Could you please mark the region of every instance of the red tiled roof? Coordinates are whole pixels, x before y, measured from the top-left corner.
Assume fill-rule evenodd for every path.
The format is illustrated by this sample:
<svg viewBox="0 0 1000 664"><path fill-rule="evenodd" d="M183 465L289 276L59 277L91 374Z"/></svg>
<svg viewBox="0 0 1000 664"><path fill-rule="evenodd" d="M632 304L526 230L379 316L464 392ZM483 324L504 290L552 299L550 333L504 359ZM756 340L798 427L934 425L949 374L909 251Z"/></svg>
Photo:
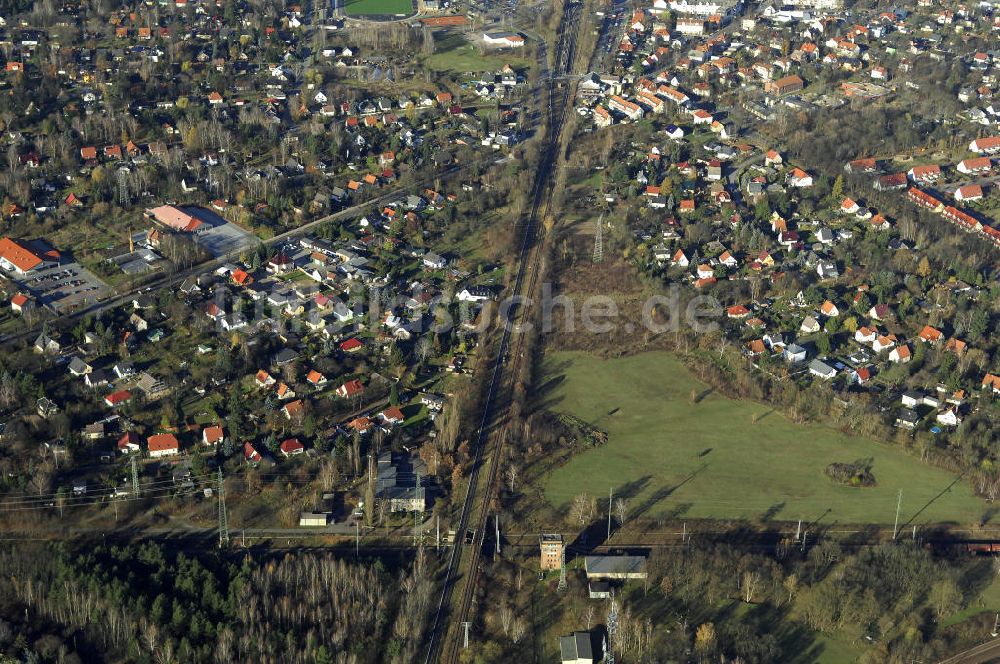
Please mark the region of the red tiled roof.
<svg viewBox="0 0 1000 664"><path fill-rule="evenodd" d="M0 240L0 257L13 265L22 272L26 272L38 266L43 262L42 259L26 247L16 241L9 238L4 238Z"/></svg>
<svg viewBox="0 0 1000 664"><path fill-rule="evenodd" d="M165 433L151 436L147 439L147 444L150 452L171 450L175 450L179 449L179 442L173 434Z"/></svg>
<svg viewBox="0 0 1000 664"><path fill-rule="evenodd" d="M351 352L359 349L363 346L362 342L357 339L353 337L345 341L340 344L340 349L345 352Z"/></svg>
<svg viewBox="0 0 1000 664"><path fill-rule="evenodd" d="M120 390L109 395L104 399L108 404L114 406L126 402L131 399L131 393L126 390Z"/></svg>

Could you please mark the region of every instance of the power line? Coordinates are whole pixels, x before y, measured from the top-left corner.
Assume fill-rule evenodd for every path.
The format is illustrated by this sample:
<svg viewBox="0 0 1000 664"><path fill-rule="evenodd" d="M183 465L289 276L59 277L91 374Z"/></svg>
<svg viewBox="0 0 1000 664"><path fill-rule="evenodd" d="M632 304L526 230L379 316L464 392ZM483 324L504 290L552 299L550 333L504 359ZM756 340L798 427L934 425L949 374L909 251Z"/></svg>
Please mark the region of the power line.
<svg viewBox="0 0 1000 664"><path fill-rule="evenodd" d="M603 243L603 213L597 222L597 228L594 247L593 258L593 263L602 263L604 254Z"/></svg>
<svg viewBox="0 0 1000 664"><path fill-rule="evenodd" d="M201 485L193 482L189 487L171 486L159 488L140 496L126 494L122 496L108 495L95 499L82 498L65 504L64 507L83 507L107 504L108 501L129 502L147 499L158 499L172 497L181 489L194 490L200 488L213 486L210 480ZM9 506L0 506L0 513L20 512L46 510L54 506L55 502L51 500L46 502Z"/></svg>
<svg viewBox="0 0 1000 664"><path fill-rule="evenodd" d="M44 502L52 500L59 495L58 491L51 493L39 494L36 496L24 496L0 502L0 509L8 505L15 505ZM165 485L177 485L177 480L170 478L162 478L139 484L141 489L150 489ZM199 475L191 475L185 478L196 482L214 477L211 473Z"/></svg>
<svg viewBox="0 0 1000 664"><path fill-rule="evenodd" d="M138 474L137 459L135 455L130 457L131 464L131 468L132 484L134 493L136 497L140 496L140 487L138 479Z"/></svg>

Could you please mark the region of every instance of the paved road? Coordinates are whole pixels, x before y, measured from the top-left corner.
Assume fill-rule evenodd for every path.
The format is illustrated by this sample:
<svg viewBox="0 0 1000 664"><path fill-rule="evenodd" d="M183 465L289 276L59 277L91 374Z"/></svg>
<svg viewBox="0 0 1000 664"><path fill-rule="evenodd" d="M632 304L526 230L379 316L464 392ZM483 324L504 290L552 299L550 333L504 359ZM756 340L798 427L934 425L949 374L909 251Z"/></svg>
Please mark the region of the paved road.
<svg viewBox="0 0 1000 664"><path fill-rule="evenodd" d="M372 199L321 218L263 241L263 246L271 246L302 237L317 228L332 221L342 220L359 214L373 207L379 207L433 184L437 179L467 171L481 162L474 161L460 167L454 166L438 172L431 176L405 186L394 188ZM235 254L218 257L191 267L161 276L140 286L119 292L111 298L68 314L63 314L54 320L61 326L68 328L71 321L123 305L138 294L148 290L177 287L188 277L209 272L233 260ZM42 323L23 331L0 337L0 344L26 339L31 340L41 331ZM497 163L503 160L494 158L489 163Z"/></svg>

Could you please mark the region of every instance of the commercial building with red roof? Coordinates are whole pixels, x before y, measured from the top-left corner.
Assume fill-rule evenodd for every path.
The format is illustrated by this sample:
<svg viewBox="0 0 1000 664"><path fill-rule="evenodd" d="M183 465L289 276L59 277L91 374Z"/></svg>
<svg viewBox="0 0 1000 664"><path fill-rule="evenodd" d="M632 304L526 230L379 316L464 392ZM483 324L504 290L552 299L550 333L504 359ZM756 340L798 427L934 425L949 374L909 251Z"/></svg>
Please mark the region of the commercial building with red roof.
<svg viewBox="0 0 1000 664"><path fill-rule="evenodd" d="M0 242L0 268L8 272L13 272L20 275L24 275L48 264L58 262L58 254L54 252L49 255L40 255L21 242L10 238L2 238Z"/></svg>
<svg viewBox="0 0 1000 664"><path fill-rule="evenodd" d="M148 209L145 213L147 217L152 219L164 226L178 232L196 232L204 223L193 216L176 207L169 205L165 205L154 208Z"/></svg>

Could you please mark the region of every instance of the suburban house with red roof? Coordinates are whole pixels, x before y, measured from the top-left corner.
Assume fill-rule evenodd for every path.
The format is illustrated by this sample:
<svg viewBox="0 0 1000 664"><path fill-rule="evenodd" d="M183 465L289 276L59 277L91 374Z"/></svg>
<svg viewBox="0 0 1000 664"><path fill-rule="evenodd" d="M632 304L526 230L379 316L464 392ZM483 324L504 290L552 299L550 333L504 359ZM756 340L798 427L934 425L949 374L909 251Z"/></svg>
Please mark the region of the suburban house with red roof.
<svg viewBox="0 0 1000 664"><path fill-rule="evenodd" d="M30 300L27 296L21 293L16 293L11 299L11 310L17 313L22 313L29 307Z"/></svg>
<svg viewBox="0 0 1000 664"><path fill-rule="evenodd" d="M385 409L379 414L382 421L387 424L392 425L402 424L405 420L405 416L400 408L396 406L390 406Z"/></svg>
<svg viewBox="0 0 1000 664"><path fill-rule="evenodd" d="M908 345L904 344L894 348L889 355L889 360L895 363L907 363L912 359L912 354Z"/></svg>
<svg viewBox="0 0 1000 664"><path fill-rule="evenodd" d="M250 464L256 464L261 462L262 457L253 445L249 442L244 442L243 451L245 461Z"/></svg>
<svg viewBox="0 0 1000 664"><path fill-rule="evenodd" d="M244 270L238 267L230 276L231 280L234 285L243 287L251 285L254 280L252 276Z"/></svg>
<svg viewBox="0 0 1000 664"><path fill-rule="evenodd" d="M346 353L353 353L363 349L363 343L356 338L351 338L346 340L340 344L340 350Z"/></svg>
<svg viewBox="0 0 1000 664"><path fill-rule="evenodd" d="M919 334L919 338L922 342L927 343L935 344L941 341L943 335L941 331L929 325L925 325Z"/></svg>
<svg viewBox="0 0 1000 664"><path fill-rule="evenodd" d="M166 433L150 436L147 440L147 445L150 457L157 458L165 456L176 455L179 453L180 447L178 440L173 434Z"/></svg>
<svg viewBox="0 0 1000 664"><path fill-rule="evenodd" d="M353 379L342 384L336 391L337 395L343 398L349 398L357 396L363 393L364 387L359 379Z"/></svg>
<svg viewBox="0 0 1000 664"><path fill-rule="evenodd" d="M750 313L749 309L743 305L737 305L727 308L727 317L732 319L736 319L743 318L747 317Z"/></svg>
<svg viewBox="0 0 1000 664"><path fill-rule="evenodd" d="M140 444L141 438L136 433L129 431L119 438L116 445L118 451L123 454L128 454L133 452L137 452L141 449Z"/></svg>
<svg viewBox="0 0 1000 664"><path fill-rule="evenodd" d="M992 160L988 157L981 157L963 160L957 164L956 169L959 173L969 175L973 174L978 175L986 174L990 172L992 168Z"/></svg>
<svg viewBox="0 0 1000 664"><path fill-rule="evenodd" d="M920 183L933 183L939 180L941 176L941 170L939 166L935 165L923 165L913 167L908 171L907 175L912 181Z"/></svg>
<svg viewBox="0 0 1000 664"><path fill-rule="evenodd" d="M304 414L304 407L301 400L296 400L286 404L282 407L282 411L286 418L290 420L300 417Z"/></svg>
<svg viewBox="0 0 1000 664"><path fill-rule="evenodd" d="M348 423L348 428L361 434L367 433L373 426L372 420L366 416L361 416Z"/></svg>
<svg viewBox="0 0 1000 664"><path fill-rule="evenodd" d="M224 431L222 427L217 425L206 427L202 430L202 443L207 446L215 446L224 443L225 439Z"/></svg>
<svg viewBox="0 0 1000 664"><path fill-rule="evenodd" d="M260 369L255 376L255 382L258 387L263 388L267 388L275 385L276 381L266 370Z"/></svg>
<svg viewBox="0 0 1000 664"><path fill-rule="evenodd" d="M957 202L972 202L982 200L984 196L984 192L982 186L977 184L973 184L960 187L955 191L954 197Z"/></svg>
<svg viewBox="0 0 1000 664"><path fill-rule="evenodd" d="M991 373L986 373L981 383L982 390L991 388L995 394L1000 394L1000 375L996 375Z"/></svg>
<svg viewBox="0 0 1000 664"><path fill-rule="evenodd" d="M320 387L326 384L327 380L325 376L321 373L315 370L310 370L306 377L306 381L315 387Z"/></svg>
<svg viewBox="0 0 1000 664"><path fill-rule="evenodd" d="M979 154L994 154L1000 151L1000 137L986 137L984 138L978 138L971 142L969 148L970 150Z"/></svg>
<svg viewBox="0 0 1000 664"><path fill-rule="evenodd" d="M305 449L304 445L296 438L291 438L282 442L279 447L281 454L286 457L298 455L304 453Z"/></svg>
<svg viewBox="0 0 1000 664"><path fill-rule="evenodd" d="M126 390L120 390L106 396L104 400L105 403L108 407L115 408L124 403L126 403L131 400L132 394Z"/></svg>
<svg viewBox="0 0 1000 664"><path fill-rule="evenodd" d="M799 168L794 168L789 174L787 178L787 183L792 186L799 188L805 188L812 187L814 183L813 177L806 172Z"/></svg>

